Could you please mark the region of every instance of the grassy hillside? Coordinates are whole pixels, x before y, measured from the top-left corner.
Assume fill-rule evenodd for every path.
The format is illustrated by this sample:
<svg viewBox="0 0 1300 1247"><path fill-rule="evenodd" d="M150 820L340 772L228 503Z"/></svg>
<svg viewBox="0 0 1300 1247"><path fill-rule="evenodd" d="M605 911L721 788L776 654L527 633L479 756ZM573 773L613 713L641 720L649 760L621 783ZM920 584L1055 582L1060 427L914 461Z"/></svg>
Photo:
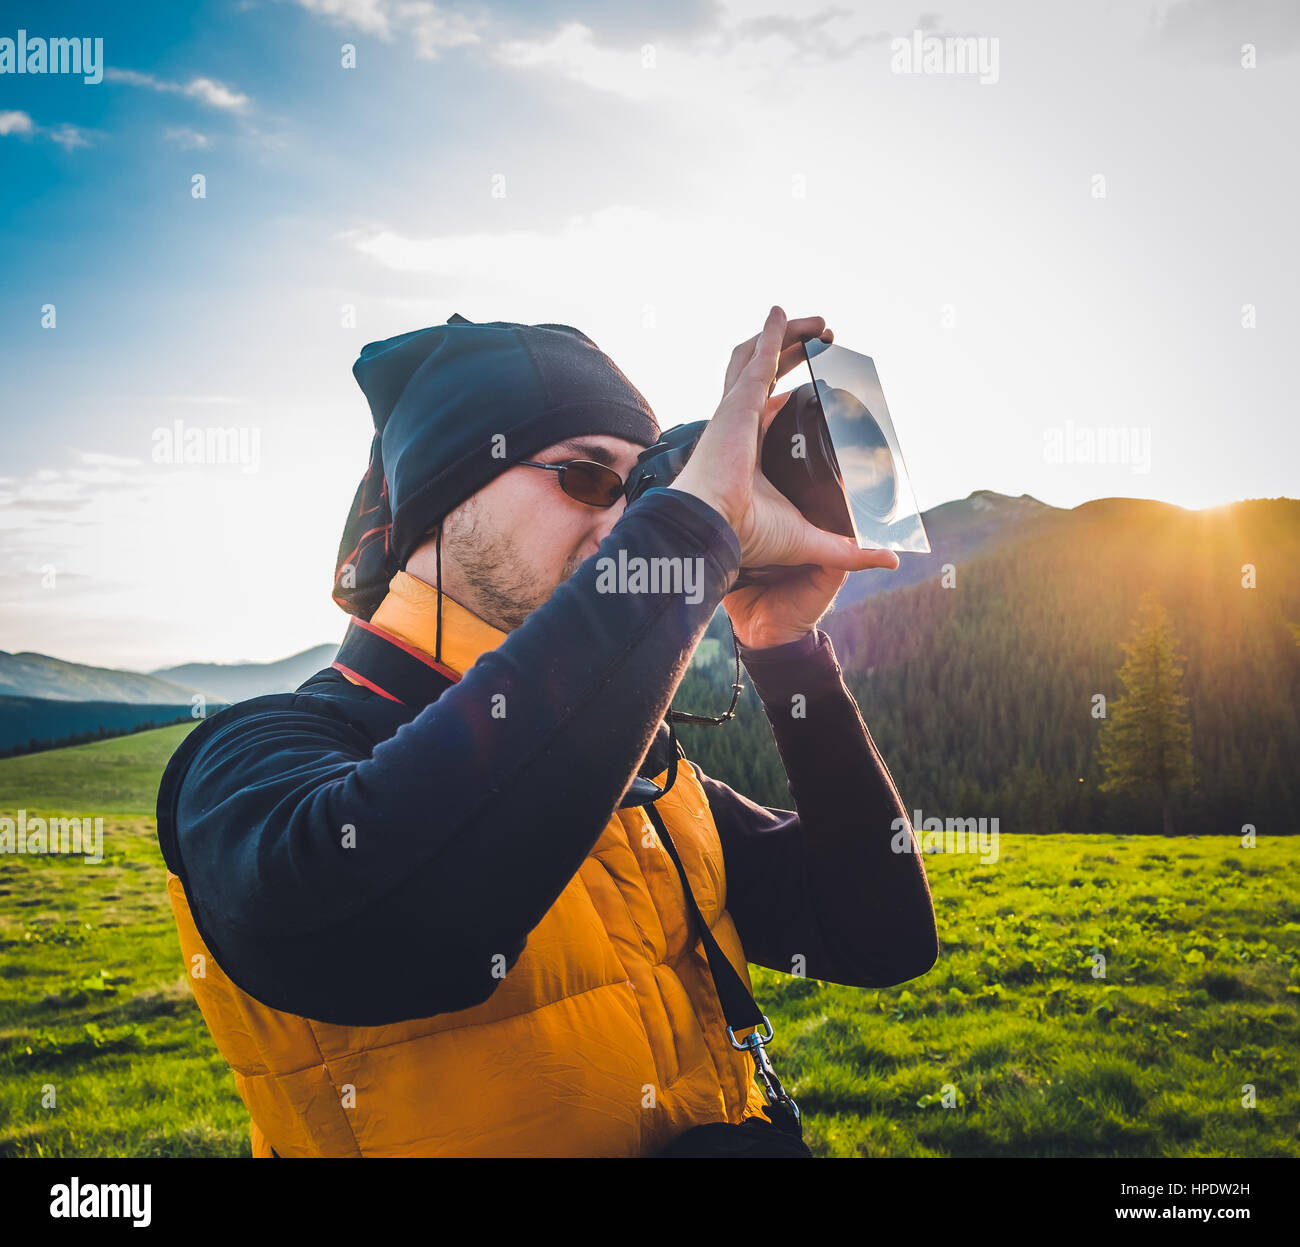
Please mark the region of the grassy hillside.
<svg viewBox="0 0 1300 1247"><path fill-rule="evenodd" d="M843 988L754 969L758 998L776 1027L775 1060L805 1110L810 1141L817 1155L1295 1156L1300 1105L1300 839L1267 839L1250 851L1228 838L1002 836L997 864L959 856L927 858L943 947L937 968L917 982L878 992ZM105 814L104 862L0 856L0 1156L248 1155L247 1118L189 993L166 900L151 811L158 772L186 728L0 762L0 808ZM1240 1106L1245 1084L1255 1086L1256 1108ZM1093 978L1094 953L1104 954L1106 979Z"/></svg>
<svg viewBox="0 0 1300 1247"><path fill-rule="evenodd" d="M186 723L85 745L0 760L0 812L52 812L70 815L154 815L157 784L169 757L196 723Z"/></svg>
<svg viewBox="0 0 1300 1247"><path fill-rule="evenodd" d="M854 991L757 971L756 989L777 1030L776 1049L824 1156L1300 1156L1300 939L1300 841L1293 837L1242 850L1231 839L1100 836L1002 837L1000 861L987 867L974 857L927 857L941 944L940 960L930 974L911 984L879 992ZM1097 953L1104 957L1105 979L1092 977ZM1242 1107L1245 1086L1254 1087L1255 1108Z"/></svg>

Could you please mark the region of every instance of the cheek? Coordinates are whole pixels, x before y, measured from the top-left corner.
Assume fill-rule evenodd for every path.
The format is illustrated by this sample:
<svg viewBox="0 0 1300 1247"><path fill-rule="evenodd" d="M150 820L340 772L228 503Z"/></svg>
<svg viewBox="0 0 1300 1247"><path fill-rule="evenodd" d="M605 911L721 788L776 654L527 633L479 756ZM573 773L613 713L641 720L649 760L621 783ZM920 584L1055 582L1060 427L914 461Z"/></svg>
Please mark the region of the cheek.
<svg viewBox="0 0 1300 1247"><path fill-rule="evenodd" d="M558 576L566 579L573 574L582 563L596 554L607 530L601 523L605 513L593 511L587 515L587 508L583 508L583 513L568 517L562 534L557 530L554 569Z"/></svg>
<svg viewBox="0 0 1300 1247"><path fill-rule="evenodd" d="M595 551L604 535L608 518L607 512L582 506L564 497L552 473L535 472L504 475L484 490L485 495L491 490L492 511L509 517L505 526L505 535L533 580L553 585Z"/></svg>
<svg viewBox="0 0 1300 1247"><path fill-rule="evenodd" d="M517 548L540 580L555 583L571 563L581 562L595 548L590 521L582 509L561 496L553 481L549 481L551 490L534 491L531 497L522 501L513 527Z"/></svg>

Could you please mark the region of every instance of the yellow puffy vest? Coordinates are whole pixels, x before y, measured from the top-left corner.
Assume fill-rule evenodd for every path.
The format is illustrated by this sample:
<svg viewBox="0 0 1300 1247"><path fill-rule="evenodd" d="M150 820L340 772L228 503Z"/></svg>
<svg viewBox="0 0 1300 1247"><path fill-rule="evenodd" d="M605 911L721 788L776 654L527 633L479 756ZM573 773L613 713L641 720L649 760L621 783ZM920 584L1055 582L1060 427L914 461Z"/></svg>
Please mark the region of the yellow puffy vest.
<svg viewBox="0 0 1300 1247"><path fill-rule="evenodd" d="M232 983L207 951L195 927L180 879L168 871L167 888L197 1003L250 1114L253 1156L428 1156L646 1156L694 1125L759 1115L765 1104L749 1054L732 1049L703 948L691 932L678 873L643 809L616 809L584 863L528 938L525 950L487 1001L470 1009L382 1026L350 1027L316 1021L264 1006ZM690 766L680 765L674 787L655 803L687 872L699 908L723 951L749 986L746 961L734 923L727 912L723 853L705 795ZM372 622L430 653L433 589L400 572ZM459 673L505 637L444 596L442 660Z"/></svg>

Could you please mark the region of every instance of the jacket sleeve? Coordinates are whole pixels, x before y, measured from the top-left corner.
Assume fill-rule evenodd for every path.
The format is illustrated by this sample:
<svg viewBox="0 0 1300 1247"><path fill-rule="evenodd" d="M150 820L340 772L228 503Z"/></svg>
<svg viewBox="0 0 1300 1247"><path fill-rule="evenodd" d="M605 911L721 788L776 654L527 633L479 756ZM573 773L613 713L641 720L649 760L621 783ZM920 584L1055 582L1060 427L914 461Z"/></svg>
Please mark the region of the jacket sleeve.
<svg viewBox="0 0 1300 1247"><path fill-rule="evenodd" d="M924 867L909 819L891 777L844 682L829 637L816 630L802 640L765 650L741 650L774 734L796 811L763 807L699 771L723 847L727 874L727 903L750 962L782 971L859 987L887 987L916 978L935 965L938 948L932 903Z"/></svg>
<svg viewBox="0 0 1300 1247"><path fill-rule="evenodd" d="M307 696L239 718L209 736L193 757L168 816L195 924L217 962L238 986L273 1008L341 1025L376 1025L466 1008L485 1001L499 983L499 955L512 967L534 928L584 861L640 766L694 650L740 563L735 533L716 511L692 495L661 487L628 508L597 551L495 650L482 655L461 680L374 749L357 728L323 715ZM623 549L629 558L682 558L697 571L676 594L602 591L600 559L617 558Z"/></svg>

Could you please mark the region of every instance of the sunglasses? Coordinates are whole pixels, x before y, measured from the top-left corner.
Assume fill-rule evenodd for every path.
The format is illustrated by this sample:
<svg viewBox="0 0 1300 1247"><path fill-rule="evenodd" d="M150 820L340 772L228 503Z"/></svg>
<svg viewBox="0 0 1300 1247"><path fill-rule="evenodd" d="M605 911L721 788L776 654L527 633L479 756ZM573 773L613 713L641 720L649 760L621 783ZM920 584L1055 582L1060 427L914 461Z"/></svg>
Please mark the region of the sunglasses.
<svg viewBox="0 0 1300 1247"><path fill-rule="evenodd" d="M624 479L610 467L591 461L578 459L556 464L547 464L534 461L517 461L517 466L530 466L558 473L559 485L565 494L584 504L600 508L607 508L615 504L624 495Z"/></svg>

